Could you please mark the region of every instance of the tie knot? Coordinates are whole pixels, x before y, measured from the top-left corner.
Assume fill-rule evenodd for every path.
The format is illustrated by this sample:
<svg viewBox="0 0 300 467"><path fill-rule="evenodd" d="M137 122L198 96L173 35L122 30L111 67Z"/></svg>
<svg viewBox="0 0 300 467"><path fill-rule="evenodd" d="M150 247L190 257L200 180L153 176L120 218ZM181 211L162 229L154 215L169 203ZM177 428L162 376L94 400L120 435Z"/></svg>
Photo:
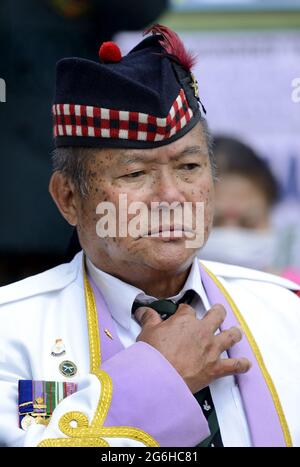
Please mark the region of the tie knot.
<svg viewBox="0 0 300 467"><path fill-rule="evenodd" d="M178 307L182 303L191 303L196 293L192 290L188 290L184 295L177 303L169 299L163 299L155 300L150 303L146 303L140 302L136 300L133 304L132 309L132 313L134 313L138 307L145 306L154 309L158 313L159 313L162 319L165 320L167 319L175 313Z"/></svg>

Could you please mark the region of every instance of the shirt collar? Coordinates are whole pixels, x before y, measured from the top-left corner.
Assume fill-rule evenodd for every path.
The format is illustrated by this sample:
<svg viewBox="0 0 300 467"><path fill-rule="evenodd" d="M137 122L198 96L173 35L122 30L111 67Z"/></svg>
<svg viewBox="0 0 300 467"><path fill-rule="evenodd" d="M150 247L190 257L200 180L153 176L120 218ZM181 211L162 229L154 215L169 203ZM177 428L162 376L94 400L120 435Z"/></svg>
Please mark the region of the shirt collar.
<svg viewBox="0 0 300 467"><path fill-rule="evenodd" d="M126 329L130 329L131 311L133 303L136 299L146 303L150 303L157 298L145 294L142 290L115 277L99 269L87 258L87 270L102 294L107 304L109 310L112 316L120 325ZM197 257L192 264L190 272L186 281L181 291L175 296L167 298L177 301L182 298L185 292L189 290L194 290L203 303L205 309L209 309L209 302L202 283L200 270Z"/></svg>

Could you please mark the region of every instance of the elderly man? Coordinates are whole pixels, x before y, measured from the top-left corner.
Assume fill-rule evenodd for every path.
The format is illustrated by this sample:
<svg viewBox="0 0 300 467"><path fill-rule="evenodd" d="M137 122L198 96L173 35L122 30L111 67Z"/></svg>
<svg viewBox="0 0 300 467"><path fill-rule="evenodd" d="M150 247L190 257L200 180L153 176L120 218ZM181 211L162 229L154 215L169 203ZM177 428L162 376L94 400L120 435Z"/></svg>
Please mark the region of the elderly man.
<svg viewBox="0 0 300 467"><path fill-rule="evenodd" d="M71 262L2 289L0 298L1 340L1 406L0 441L8 446L273 446L300 445L299 401L300 351L299 299L296 285L280 278L256 271L215 263L198 263L196 246L187 243L187 238L203 229L203 240L207 240L213 219L214 179L207 126L200 110L197 83L191 72L192 61L176 34L162 26L154 26L152 33L123 58L114 43L105 43L100 50L100 63L73 58L58 62L57 85L54 108L55 170L50 183L50 192L64 218L77 229L82 251ZM137 235L128 234L134 211L129 207L136 202L150 209L155 202L162 213L166 206L192 206L190 227L175 222L175 213L167 227L163 222L145 229L141 219ZM98 213L104 214L103 206L109 211L107 222L116 219L115 230L105 229ZM196 207L199 203L204 207L202 227L197 224ZM128 207L126 218L120 200L125 197Z"/></svg>

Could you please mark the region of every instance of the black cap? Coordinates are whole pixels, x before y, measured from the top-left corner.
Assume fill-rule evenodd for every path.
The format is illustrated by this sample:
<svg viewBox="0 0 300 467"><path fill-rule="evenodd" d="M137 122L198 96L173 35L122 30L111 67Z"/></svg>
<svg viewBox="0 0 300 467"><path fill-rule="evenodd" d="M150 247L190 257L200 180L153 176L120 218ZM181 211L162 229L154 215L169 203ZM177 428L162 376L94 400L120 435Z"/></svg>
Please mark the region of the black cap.
<svg viewBox="0 0 300 467"><path fill-rule="evenodd" d="M146 38L122 58L117 45L113 43L104 43L99 50L100 62L77 58L69 58L59 61L57 65L56 93L53 107L54 121L54 135L56 147L64 146L149 148L167 144L181 137L193 128L200 118L199 98L197 92L197 83L191 71L193 59L186 51L177 34L163 26L156 25L149 29L154 35Z"/></svg>

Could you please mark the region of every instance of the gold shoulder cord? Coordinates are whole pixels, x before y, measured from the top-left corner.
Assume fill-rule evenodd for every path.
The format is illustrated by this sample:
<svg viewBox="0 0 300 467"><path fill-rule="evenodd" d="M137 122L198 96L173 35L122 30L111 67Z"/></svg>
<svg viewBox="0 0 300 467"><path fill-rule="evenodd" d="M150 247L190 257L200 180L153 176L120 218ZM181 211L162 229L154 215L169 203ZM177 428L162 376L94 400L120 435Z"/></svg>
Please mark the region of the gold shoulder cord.
<svg viewBox="0 0 300 467"><path fill-rule="evenodd" d="M97 312L94 294L87 277L84 256L83 263L84 284L90 351L90 372L96 376L99 380L101 385L101 392L94 418L90 425L88 418L84 413L75 411L65 413L59 421L59 427L62 432L68 438L47 439L39 443L38 447L109 447L109 443L104 438L126 438L138 441L149 447L159 447L159 444L147 433L142 430L136 428L124 426L108 427L102 426L105 420L111 403L113 389L111 377L104 371L100 369L101 362L100 345L100 341Z"/></svg>
<svg viewBox="0 0 300 467"><path fill-rule="evenodd" d="M231 307L245 334L255 356L267 385L271 394L276 411L279 418L285 441L287 447L292 447L292 441L291 436L281 403L274 384L270 375L264 363L262 355L256 342L244 318L233 300L224 287L213 273L206 268L202 263L200 263L203 268L215 283L222 293Z"/></svg>

